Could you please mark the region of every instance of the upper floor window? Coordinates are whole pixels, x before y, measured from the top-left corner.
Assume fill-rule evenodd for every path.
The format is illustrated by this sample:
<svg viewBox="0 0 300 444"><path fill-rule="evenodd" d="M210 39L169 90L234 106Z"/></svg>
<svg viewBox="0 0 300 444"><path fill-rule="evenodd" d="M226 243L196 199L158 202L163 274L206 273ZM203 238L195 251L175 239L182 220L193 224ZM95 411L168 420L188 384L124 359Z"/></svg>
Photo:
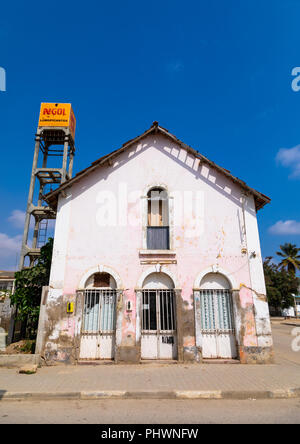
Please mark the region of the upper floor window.
<svg viewBox="0 0 300 444"><path fill-rule="evenodd" d="M169 201L167 192L164 188L157 187L150 190L147 195L148 204L147 219L147 249L156 250L162 250L169 249Z"/></svg>

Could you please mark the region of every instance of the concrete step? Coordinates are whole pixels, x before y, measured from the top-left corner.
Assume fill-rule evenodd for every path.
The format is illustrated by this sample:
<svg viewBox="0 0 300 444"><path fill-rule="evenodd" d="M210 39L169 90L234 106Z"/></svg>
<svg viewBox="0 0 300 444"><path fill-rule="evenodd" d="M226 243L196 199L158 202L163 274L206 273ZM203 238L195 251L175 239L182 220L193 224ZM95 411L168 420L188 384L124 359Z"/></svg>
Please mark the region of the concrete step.
<svg viewBox="0 0 300 444"><path fill-rule="evenodd" d="M240 360L236 359L210 359L204 358L202 361L203 364L240 364Z"/></svg>
<svg viewBox="0 0 300 444"><path fill-rule="evenodd" d="M76 363L79 365L110 365L115 364L115 361L113 360L107 360L99 359L91 360L85 359L81 359Z"/></svg>

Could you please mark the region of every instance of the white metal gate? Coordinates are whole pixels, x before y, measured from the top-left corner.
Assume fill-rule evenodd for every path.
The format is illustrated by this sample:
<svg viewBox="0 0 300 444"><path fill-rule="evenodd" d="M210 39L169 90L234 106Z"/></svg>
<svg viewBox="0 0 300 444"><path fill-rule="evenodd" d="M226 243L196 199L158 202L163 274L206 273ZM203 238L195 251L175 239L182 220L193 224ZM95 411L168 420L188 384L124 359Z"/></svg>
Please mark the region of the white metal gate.
<svg viewBox="0 0 300 444"><path fill-rule="evenodd" d="M207 289L200 291L201 328L202 338L202 354L204 358L236 358L237 353L232 304L231 290L215 290Z"/></svg>
<svg viewBox="0 0 300 444"><path fill-rule="evenodd" d="M176 315L175 292L172 290L143 290L142 295L142 317L141 352L141 359L177 359Z"/></svg>
<svg viewBox="0 0 300 444"><path fill-rule="evenodd" d="M85 290L85 297L81 337L80 354L80 359L114 359L115 340L116 298L116 290L100 290L92 289L90 290Z"/></svg>

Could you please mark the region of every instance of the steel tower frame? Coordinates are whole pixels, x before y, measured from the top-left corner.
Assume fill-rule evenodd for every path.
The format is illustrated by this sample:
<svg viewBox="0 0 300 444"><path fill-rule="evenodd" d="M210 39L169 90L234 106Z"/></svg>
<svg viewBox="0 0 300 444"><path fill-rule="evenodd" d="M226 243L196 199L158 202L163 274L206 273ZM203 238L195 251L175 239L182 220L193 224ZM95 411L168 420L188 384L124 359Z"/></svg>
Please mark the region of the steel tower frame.
<svg viewBox="0 0 300 444"><path fill-rule="evenodd" d="M72 177L73 162L75 153L75 147L73 138L69 127L38 127L35 139L35 145L32 168L27 204L24 228L22 244L20 256L19 269L23 270L26 256L28 256L30 262L29 266L32 267L40 254L40 247L38 244L39 232L45 220L48 224L48 219L56 219L56 213L53 209L49 207L44 198L44 190L46 185L51 185L58 186L68 180ZM53 168L47 168L47 162L51 156L62 157L62 163L61 167ZM32 243L31 247L28 244L28 238L30 227L31 215L34 217L34 225ZM39 188L38 198L36 203L34 203L34 193L36 182L38 182ZM38 167L38 162L40 153L42 156L42 167Z"/></svg>

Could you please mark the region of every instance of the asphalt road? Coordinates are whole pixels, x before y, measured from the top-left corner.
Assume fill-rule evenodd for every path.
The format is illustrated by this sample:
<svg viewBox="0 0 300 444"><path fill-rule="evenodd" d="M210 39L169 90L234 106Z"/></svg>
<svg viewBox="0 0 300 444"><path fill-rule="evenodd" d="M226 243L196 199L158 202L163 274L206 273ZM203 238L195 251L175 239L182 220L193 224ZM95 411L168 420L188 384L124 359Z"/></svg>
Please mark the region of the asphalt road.
<svg viewBox="0 0 300 444"><path fill-rule="evenodd" d="M241 401L231 400L130 400L56 401L10 401L0 402L0 424L28 424L32 423L53 424L57 423L72 424L202 424L221 424L225 423L244 424L264 423L275 424L300 424L300 399L291 399L287 400L247 400ZM293 337L290 332L294 327L283 325L273 324L273 335L275 347L275 355L277 363L287 361L292 365L300 366L300 352L292 351L291 344Z"/></svg>
<svg viewBox="0 0 300 444"><path fill-rule="evenodd" d="M300 399L292 399L288 400L248 400L244 401L224 400L193 400L189 401L173 400L126 400L86 401L45 401L41 402L35 401L31 402L27 401L6 401L0 403L0 424L13 424L17 423L28 424L32 423L53 424L57 423L72 424L203 424L220 424L237 423L246 424L261 423L278 424L283 423L290 424L295 423L300 424Z"/></svg>
<svg viewBox="0 0 300 444"><path fill-rule="evenodd" d="M297 327L288 325L284 325L279 323L272 323L272 329L274 345L275 357L275 361L278 363L285 361L293 364L300 365L300 351L297 352L292 350L292 341L295 340L295 336L292 335L292 330L296 328L300 329L300 325ZM297 342L300 344L300 341Z"/></svg>

